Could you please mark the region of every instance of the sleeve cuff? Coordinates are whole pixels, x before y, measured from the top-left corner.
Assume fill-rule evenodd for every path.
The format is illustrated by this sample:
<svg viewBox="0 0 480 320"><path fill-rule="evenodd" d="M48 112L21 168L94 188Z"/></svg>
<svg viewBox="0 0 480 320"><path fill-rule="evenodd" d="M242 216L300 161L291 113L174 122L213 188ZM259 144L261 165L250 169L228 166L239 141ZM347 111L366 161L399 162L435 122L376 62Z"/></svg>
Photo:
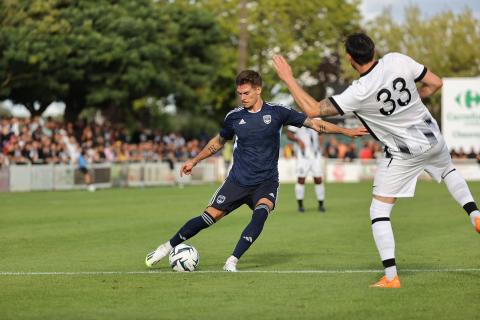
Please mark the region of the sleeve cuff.
<svg viewBox="0 0 480 320"><path fill-rule="evenodd" d="M427 73L427 69L428 68L424 67L420 75L417 78L416 77L414 81L417 82L422 80L426 74Z"/></svg>
<svg viewBox="0 0 480 320"><path fill-rule="evenodd" d="M345 114L343 110L342 110L338 104L334 99L333 97L330 97L328 98L335 108L336 108L340 115L344 115Z"/></svg>

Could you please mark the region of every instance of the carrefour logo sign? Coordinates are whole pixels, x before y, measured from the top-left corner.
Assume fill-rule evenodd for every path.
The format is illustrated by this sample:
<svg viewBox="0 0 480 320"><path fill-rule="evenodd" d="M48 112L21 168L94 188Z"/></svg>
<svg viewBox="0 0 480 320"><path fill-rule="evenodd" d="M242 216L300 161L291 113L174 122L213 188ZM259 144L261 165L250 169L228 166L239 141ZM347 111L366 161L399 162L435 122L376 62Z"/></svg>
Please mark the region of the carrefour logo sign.
<svg viewBox="0 0 480 320"><path fill-rule="evenodd" d="M472 91L474 90L465 90L467 91L458 94L455 98L456 103L460 106L470 108L475 107L479 107L480 105L480 94L477 92Z"/></svg>

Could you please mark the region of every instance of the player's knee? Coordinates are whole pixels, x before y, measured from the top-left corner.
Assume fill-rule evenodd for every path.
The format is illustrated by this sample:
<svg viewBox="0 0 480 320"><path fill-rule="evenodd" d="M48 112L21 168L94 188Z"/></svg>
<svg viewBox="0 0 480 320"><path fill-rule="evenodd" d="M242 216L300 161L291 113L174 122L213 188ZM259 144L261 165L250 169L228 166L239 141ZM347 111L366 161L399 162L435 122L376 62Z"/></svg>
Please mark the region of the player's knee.
<svg viewBox="0 0 480 320"><path fill-rule="evenodd" d="M317 184L321 184L322 182L322 177L314 177L314 183Z"/></svg>
<svg viewBox="0 0 480 320"><path fill-rule="evenodd" d="M208 207L205 211L216 221L220 220L223 216L224 218L225 213L224 211L217 209L213 207Z"/></svg>
<svg viewBox="0 0 480 320"><path fill-rule="evenodd" d="M396 198L394 197L387 197L375 195L373 195L373 198L381 202L389 204L394 204L396 202Z"/></svg>
<svg viewBox="0 0 480 320"><path fill-rule="evenodd" d="M273 210L274 205L273 202L266 198L262 198L256 203L254 211L262 204L267 206L268 208L268 213Z"/></svg>
<svg viewBox="0 0 480 320"><path fill-rule="evenodd" d="M298 183L303 185L304 183L305 185L305 178L299 177L297 180Z"/></svg>

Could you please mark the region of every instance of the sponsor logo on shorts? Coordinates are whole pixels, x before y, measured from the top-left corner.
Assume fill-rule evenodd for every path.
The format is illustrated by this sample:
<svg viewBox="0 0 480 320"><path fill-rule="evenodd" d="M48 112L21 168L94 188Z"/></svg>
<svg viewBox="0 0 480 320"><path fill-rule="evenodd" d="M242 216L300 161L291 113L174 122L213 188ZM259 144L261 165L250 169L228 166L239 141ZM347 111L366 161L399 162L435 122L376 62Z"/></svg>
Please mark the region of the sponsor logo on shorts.
<svg viewBox="0 0 480 320"><path fill-rule="evenodd" d="M271 115L264 115L263 118L263 120L265 124L270 124L271 122Z"/></svg>
<svg viewBox="0 0 480 320"><path fill-rule="evenodd" d="M223 203L226 199L227 198L223 195L219 195L217 198L216 202L219 204Z"/></svg>

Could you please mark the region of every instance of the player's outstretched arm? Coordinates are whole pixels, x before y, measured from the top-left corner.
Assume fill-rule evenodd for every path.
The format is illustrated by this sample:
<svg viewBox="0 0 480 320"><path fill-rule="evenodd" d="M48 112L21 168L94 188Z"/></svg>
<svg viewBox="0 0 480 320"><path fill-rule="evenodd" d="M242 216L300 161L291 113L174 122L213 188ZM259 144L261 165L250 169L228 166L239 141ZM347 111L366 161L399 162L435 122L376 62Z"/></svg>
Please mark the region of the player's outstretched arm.
<svg viewBox="0 0 480 320"><path fill-rule="evenodd" d="M311 128L320 133L337 133L342 134L349 137L354 138L360 137L368 134L367 128L361 127L356 128L352 129L349 129L337 126L331 123L318 119L307 118L303 125L307 127Z"/></svg>
<svg viewBox="0 0 480 320"><path fill-rule="evenodd" d="M294 78L292 70L290 66L283 56L279 55L273 56L273 65L279 77L286 85L293 97L295 101L302 110L304 112L310 117L318 117L338 115L338 111L328 99L324 99L320 101L317 101L306 92L298 83Z"/></svg>
<svg viewBox="0 0 480 320"><path fill-rule="evenodd" d="M439 77L431 71L427 70L427 72L421 81L422 85L419 87L418 91L421 98L429 97L442 87L443 83L440 77Z"/></svg>
<svg viewBox="0 0 480 320"><path fill-rule="evenodd" d="M222 149L226 142L227 141L218 134L209 141L205 147L201 150L197 156L193 158L186 161L182 166L180 170L180 176L186 175L190 175L193 168L195 166L201 161L211 156L217 152Z"/></svg>

